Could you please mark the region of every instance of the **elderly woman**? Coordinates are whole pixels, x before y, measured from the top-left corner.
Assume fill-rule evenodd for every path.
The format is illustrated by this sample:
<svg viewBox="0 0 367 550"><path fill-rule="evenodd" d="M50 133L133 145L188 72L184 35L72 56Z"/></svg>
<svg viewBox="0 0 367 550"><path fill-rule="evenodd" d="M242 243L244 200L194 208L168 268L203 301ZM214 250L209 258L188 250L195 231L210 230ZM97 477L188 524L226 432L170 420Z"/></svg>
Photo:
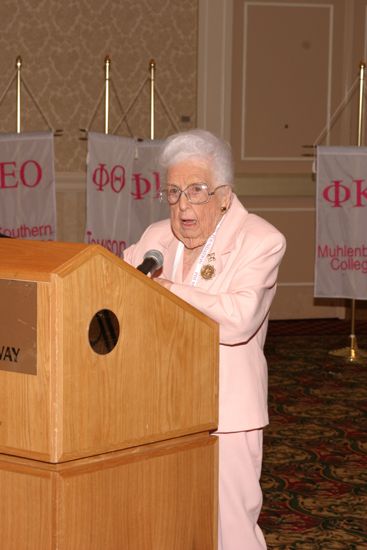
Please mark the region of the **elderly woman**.
<svg viewBox="0 0 367 550"><path fill-rule="evenodd" d="M140 264L146 251L153 248L162 251L164 258L163 270L155 280L220 324L220 357L219 424L217 433L219 440L219 539L218 546L220 550L253 550L266 548L264 537L257 523L262 503L262 494L259 481L262 461L262 428L268 423L267 400L267 366L263 351L270 307L275 293L278 268L285 250L285 239L279 231L263 219L247 212L233 192L233 175L231 149L228 145L209 132L197 129L171 136L164 144L160 161L167 172L166 183L161 195L170 205L170 219L152 224L145 232L138 243L125 250L124 259L135 266Z"/></svg>

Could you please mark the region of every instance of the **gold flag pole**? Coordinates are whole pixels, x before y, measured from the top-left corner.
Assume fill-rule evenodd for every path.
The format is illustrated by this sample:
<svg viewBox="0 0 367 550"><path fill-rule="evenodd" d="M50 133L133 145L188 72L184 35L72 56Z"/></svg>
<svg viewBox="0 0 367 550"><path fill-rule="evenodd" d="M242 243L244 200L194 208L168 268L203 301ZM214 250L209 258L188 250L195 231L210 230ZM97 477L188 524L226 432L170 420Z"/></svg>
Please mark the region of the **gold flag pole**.
<svg viewBox="0 0 367 550"><path fill-rule="evenodd" d="M21 74L22 60L20 56L18 56L16 60L16 132L19 133L21 132Z"/></svg>
<svg viewBox="0 0 367 550"><path fill-rule="evenodd" d="M363 350L358 349L357 340L355 332L356 302L354 298L351 301L351 320L350 347L329 351L330 355L347 358L345 359L349 362L358 363L365 363L365 359L367 358L367 352ZM365 63L361 63L360 67L359 88L359 97L358 120L358 125L357 146L362 146L364 130L364 100L365 78L365 70L366 66Z"/></svg>
<svg viewBox="0 0 367 550"><path fill-rule="evenodd" d="M110 71L111 61L109 57L110 56L106 56L105 61L105 134L109 134L109 107L110 87Z"/></svg>
<svg viewBox="0 0 367 550"><path fill-rule="evenodd" d="M152 59L149 64L150 76L150 139L153 140L154 138L155 129L154 112L154 102L155 98L154 95L155 89L154 91L155 81L155 61Z"/></svg>
<svg viewBox="0 0 367 550"><path fill-rule="evenodd" d="M16 133L21 133L21 94L24 90L29 96L33 102L37 110L50 130L52 130L55 137L61 136L63 133L63 129L54 129L44 113L29 87L25 79L22 75L22 59L20 55L16 59L15 71L14 75L0 98L0 105L5 98L15 80L16 86Z"/></svg>

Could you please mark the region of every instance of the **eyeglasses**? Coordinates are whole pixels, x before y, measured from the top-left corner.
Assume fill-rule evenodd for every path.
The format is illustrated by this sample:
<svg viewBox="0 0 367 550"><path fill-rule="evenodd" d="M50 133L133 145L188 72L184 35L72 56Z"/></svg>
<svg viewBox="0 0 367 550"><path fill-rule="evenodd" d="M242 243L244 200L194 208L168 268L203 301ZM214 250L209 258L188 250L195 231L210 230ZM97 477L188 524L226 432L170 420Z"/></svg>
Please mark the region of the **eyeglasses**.
<svg viewBox="0 0 367 550"><path fill-rule="evenodd" d="M227 185L222 185L215 188L213 192L210 192L206 183L193 183L189 185L184 189L181 189L175 185L167 185L167 188L163 189L160 193L160 199L167 201L169 205L173 205L177 203L180 198L183 192L189 203L194 204L203 204L209 202L210 198L214 195L217 190L224 187L227 187Z"/></svg>

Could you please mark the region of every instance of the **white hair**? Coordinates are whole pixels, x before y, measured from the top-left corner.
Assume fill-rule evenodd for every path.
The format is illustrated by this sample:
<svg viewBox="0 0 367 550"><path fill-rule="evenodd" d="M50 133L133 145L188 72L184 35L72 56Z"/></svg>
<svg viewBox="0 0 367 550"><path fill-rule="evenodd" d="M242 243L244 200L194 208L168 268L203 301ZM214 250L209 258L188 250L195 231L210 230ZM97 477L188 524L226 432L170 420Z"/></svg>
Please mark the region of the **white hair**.
<svg viewBox="0 0 367 550"><path fill-rule="evenodd" d="M161 166L166 169L176 164L189 159L202 159L208 161L213 173L214 182L216 186L227 184L233 187L233 164L231 148L229 144L208 131L200 129L195 129L178 133L171 136L164 142L161 152L159 160Z"/></svg>

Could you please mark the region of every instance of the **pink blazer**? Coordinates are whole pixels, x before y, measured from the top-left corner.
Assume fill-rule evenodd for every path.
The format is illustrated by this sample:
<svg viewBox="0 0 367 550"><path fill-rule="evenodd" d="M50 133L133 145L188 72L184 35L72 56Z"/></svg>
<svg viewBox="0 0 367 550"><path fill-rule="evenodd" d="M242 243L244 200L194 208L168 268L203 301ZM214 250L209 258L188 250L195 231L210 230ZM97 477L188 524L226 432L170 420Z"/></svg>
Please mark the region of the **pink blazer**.
<svg viewBox="0 0 367 550"><path fill-rule="evenodd" d="M285 238L276 228L258 216L248 213L235 195L231 205L218 231L211 252L211 264L215 269L215 275L209 279L200 278L196 287L191 286L192 272L182 281L182 259L178 266L171 291L219 323L220 327L219 419L218 432L229 432L255 429L265 426L268 422L267 397L267 365L263 350L267 327L269 310L275 293L278 268L285 251ZM163 271L160 276L172 281L173 268L178 242L171 230L170 220L163 220L149 226L138 242L125 250L123 260L135 266L141 263L146 252L151 249L161 250L164 257Z"/></svg>

